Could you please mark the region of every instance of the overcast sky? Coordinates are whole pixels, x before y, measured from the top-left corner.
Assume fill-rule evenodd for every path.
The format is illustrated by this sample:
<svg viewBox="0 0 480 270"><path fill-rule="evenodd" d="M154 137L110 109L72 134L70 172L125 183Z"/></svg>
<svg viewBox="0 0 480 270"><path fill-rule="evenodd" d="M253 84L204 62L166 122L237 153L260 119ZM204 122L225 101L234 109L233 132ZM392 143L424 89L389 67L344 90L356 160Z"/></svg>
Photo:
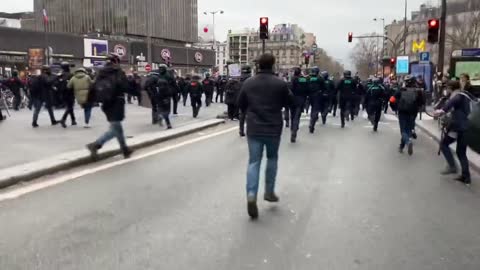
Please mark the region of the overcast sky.
<svg viewBox="0 0 480 270"><path fill-rule="evenodd" d="M301 1L283 0L198 0L199 26L212 24L212 16L203 15L204 11L224 10L225 14L216 16L216 36L218 40L226 40L226 36L229 29L238 30L248 27L258 27L258 21L260 16L269 16L271 26L282 23L295 23L300 25L305 31L312 32L316 35L318 45L324 49L335 58L340 59L349 67L349 55L354 43L347 43L347 33L351 31L354 35L375 32L381 32L381 22L374 22L372 18L381 17L386 19L387 24L395 19L404 19L404 0L305 0ZM7 12L28 11L33 9L33 0L1 0L0 11ZM439 0L408 0L409 6L409 15L411 10L417 10L422 3L427 2L438 4Z"/></svg>

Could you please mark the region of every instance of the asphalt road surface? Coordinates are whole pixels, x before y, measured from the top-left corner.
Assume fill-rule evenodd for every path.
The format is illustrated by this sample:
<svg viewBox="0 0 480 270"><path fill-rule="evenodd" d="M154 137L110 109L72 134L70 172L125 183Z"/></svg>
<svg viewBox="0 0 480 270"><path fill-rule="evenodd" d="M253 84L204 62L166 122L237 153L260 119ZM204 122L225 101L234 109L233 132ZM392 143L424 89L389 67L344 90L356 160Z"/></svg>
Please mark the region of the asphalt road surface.
<svg viewBox="0 0 480 270"><path fill-rule="evenodd" d="M8 190L0 194L0 269L16 270L91 269L113 270L178 269L210 270L215 269L336 269L395 270L406 269L425 270L480 269L480 195L476 183L469 188L437 174L445 166L442 158L436 156L437 145L423 134L416 143L414 157L397 153L399 139L397 123L392 120L381 123L379 133L374 134L365 120L361 119L341 130L337 118L325 127L318 127L315 135L307 134L306 122L301 129L297 144L289 144L287 130L282 141L277 187L280 203L275 206L259 200L260 219L252 222L246 214L245 184L247 145L230 124L138 152L127 162L117 158L38 181L32 184Z"/></svg>

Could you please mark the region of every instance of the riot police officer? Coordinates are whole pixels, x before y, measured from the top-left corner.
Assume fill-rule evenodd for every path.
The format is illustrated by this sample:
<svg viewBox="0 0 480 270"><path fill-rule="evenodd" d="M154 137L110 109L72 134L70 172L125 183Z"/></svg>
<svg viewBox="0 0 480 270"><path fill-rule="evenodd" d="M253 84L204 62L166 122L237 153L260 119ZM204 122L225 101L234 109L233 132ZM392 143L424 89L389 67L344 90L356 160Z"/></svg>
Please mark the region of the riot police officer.
<svg viewBox="0 0 480 270"><path fill-rule="evenodd" d="M379 120L380 120L383 107L386 97L386 92L384 88L381 84L379 79L375 79L372 85L367 90L365 98L364 106L367 110L368 117L373 126L373 131L377 133Z"/></svg>
<svg viewBox="0 0 480 270"><path fill-rule="evenodd" d="M302 75L300 67L294 70L294 75L292 79L292 92L294 96L294 103L290 111L291 113L291 142L295 143L297 138L297 134L299 127L301 115L304 109L309 91L309 79Z"/></svg>
<svg viewBox="0 0 480 270"><path fill-rule="evenodd" d="M173 77L168 71L168 67L164 64L159 66L158 73L159 71L157 82L155 96L157 108L158 116L158 121L161 127L163 124L162 120L165 120L168 129L172 128L171 122L169 117L171 109L171 101L175 102L177 97L173 96L178 92L178 88L176 83ZM177 111L174 105L174 113Z"/></svg>
<svg viewBox="0 0 480 270"><path fill-rule="evenodd" d="M333 111L333 115L336 116L336 112L337 108L338 100L336 88L333 81L329 79L329 75L327 71L323 71L321 74L324 80L324 85L325 89L323 94L324 100L325 98L328 105L327 106L327 111L322 114L323 119L322 117L323 124L326 124L327 117L329 113Z"/></svg>
<svg viewBox="0 0 480 270"><path fill-rule="evenodd" d="M241 91L244 82L249 78L251 77L251 74L252 70L250 66L246 65L243 65L241 71L241 76L240 81L238 86L240 89ZM239 135L242 137L246 136L245 135L245 122L246 112L240 111L239 109ZM237 106L238 108L238 103Z"/></svg>
<svg viewBox="0 0 480 270"><path fill-rule="evenodd" d="M345 126L345 121L350 115L354 119L355 105L355 94L357 91L357 86L356 82L351 75L351 71L344 71L344 77L341 79L337 88L338 90L340 110L341 122L341 127L344 128Z"/></svg>
<svg viewBox="0 0 480 270"><path fill-rule="evenodd" d="M215 82L210 78L210 74L208 73L205 74L205 78L202 82L202 85L204 90L205 96L205 102L207 107L209 107L212 102L215 84Z"/></svg>
<svg viewBox="0 0 480 270"><path fill-rule="evenodd" d="M309 82L309 86L310 90L309 95L309 99L312 107L311 112L311 116L309 129L310 133L314 133L315 127L316 121L317 123L319 117L319 113L323 114L322 115L322 121L324 112L326 113L326 106L324 104L326 100L323 96L325 92L325 85L323 77L319 76L320 71L318 67L312 67ZM326 119L326 114L325 117Z"/></svg>
<svg viewBox="0 0 480 270"><path fill-rule="evenodd" d="M193 75L190 84L187 85L187 92L189 93L191 102L193 117L197 119L202 103L201 99L204 92L203 86L200 82L201 77L197 75Z"/></svg>
<svg viewBox="0 0 480 270"><path fill-rule="evenodd" d="M220 76L217 82L216 87L216 91L215 102L218 103L218 99L220 96L220 103L223 103L224 101L224 94L227 83L228 82L225 76Z"/></svg>

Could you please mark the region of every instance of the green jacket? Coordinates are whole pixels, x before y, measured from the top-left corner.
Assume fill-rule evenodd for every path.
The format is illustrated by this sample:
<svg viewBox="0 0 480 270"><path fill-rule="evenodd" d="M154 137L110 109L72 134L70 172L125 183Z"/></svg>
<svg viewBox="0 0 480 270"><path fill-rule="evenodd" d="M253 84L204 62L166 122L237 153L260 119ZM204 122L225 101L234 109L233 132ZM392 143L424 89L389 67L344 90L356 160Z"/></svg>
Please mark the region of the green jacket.
<svg viewBox="0 0 480 270"><path fill-rule="evenodd" d="M73 89L75 97L77 101L80 105L83 105L87 103L90 89L93 82L83 69L80 69L75 72L75 74L68 83L67 87L71 89Z"/></svg>

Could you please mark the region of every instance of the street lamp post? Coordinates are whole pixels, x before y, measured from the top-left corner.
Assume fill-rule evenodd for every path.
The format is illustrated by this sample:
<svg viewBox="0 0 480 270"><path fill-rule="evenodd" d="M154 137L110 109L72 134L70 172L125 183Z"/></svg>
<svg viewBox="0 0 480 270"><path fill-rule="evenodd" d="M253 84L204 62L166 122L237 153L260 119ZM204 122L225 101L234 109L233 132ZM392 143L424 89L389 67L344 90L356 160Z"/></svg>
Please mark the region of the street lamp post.
<svg viewBox="0 0 480 270"><path fill-rule="evenodd" d="M377 22L381 20L382 22L382 29L381 36L384 36L385 34L385 18L376 18L372 19L376 22ZM380 60L379 61L378 52L379 47L378 44L378 37L377 40L377 65L376 63L377 71L378 74L378 68ZM385 40L383 40L382 49L382 60L385 54ZM382 63L382 73L384 76L384 68Z"/></svg>
<svg viewBox="0 0 480 270"><path fill-rule="evenodd" d="M212 31L213 37L213 43L214 51L216 51L216 45L215 28L215 16L217 13L222 14L224 14L224 11L222 10L219 10L215 11L207 11L203 13L206 15L208 15L208 13L212 14L213 20L213 27Z"/></svg>

